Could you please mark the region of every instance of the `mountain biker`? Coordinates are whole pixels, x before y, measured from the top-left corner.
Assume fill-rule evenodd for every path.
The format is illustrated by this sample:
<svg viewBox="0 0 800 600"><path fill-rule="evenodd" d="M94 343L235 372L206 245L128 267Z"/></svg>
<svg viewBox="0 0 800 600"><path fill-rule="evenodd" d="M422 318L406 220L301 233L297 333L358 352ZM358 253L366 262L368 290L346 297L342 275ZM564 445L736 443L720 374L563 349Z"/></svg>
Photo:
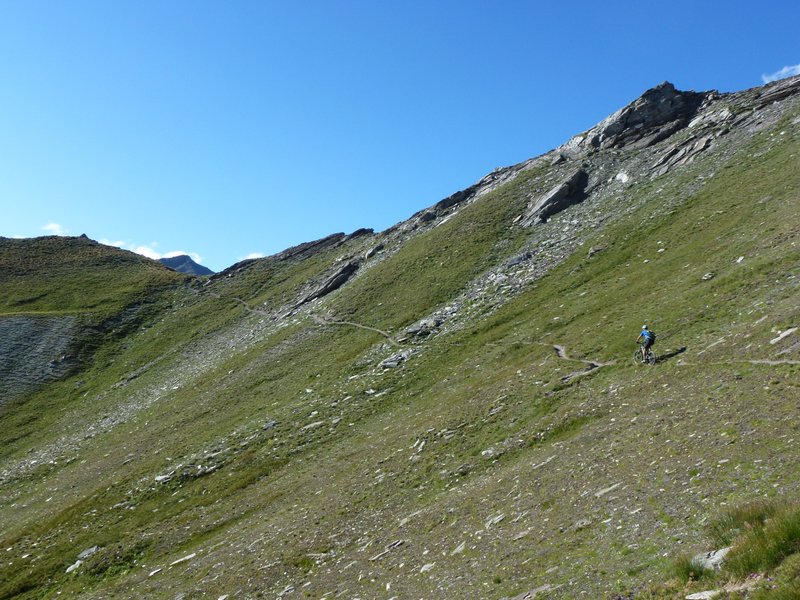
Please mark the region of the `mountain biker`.
<svg viewBox="0 0 800 600"><path fill-rule="evenodd" d="M641 342L642 352L642 362L646 362L648 352L655 342L656 337L655 333L648 328L646 324L642 326L642 330L636 340L636 344Z"/></svg>

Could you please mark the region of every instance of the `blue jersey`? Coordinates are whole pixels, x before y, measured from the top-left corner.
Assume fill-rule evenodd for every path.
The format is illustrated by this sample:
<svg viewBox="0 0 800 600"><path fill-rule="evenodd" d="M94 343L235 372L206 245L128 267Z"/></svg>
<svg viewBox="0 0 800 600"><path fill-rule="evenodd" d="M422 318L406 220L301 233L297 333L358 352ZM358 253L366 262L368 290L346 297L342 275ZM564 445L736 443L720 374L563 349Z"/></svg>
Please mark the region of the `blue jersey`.
<svg viewBox="0 0 800 600"><path fill-rule="evenodd" d="M644 338L644 340L649 341L653 340L654 336L655 337L653 333L649 330L642 330L640 334L640 336Z"/></svg>

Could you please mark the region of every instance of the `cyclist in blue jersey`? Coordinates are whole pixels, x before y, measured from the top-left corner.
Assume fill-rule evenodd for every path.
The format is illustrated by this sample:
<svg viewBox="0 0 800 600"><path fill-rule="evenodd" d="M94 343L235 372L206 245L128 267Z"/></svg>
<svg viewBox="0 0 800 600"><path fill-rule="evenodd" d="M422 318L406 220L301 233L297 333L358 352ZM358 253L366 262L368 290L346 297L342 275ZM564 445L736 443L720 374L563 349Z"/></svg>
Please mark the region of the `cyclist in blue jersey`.
<svg viewBox="0 0 800 600"><path fill-rule="evenodd" d="M656 336L654 332L650 330L646 324L642 326L642 330L636 340L636 343L641 343L642 349L643 362L646 362L647 353L655 342Z"/></svg>

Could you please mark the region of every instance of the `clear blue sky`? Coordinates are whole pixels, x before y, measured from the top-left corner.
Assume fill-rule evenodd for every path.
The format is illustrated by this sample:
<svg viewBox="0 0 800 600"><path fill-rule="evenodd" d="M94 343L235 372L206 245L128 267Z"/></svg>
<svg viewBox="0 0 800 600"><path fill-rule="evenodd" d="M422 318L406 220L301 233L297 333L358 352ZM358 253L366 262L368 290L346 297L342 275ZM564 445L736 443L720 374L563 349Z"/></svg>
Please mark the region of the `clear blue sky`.
<svg viewBox="0 0 800 600"><path fill-rule="evenodd" d="M366 1L82 1L0 1L0 235L31 237L56 232L90 237L157 255L178 251L194 254L216 271L252 254L270 254L299 242L361 227L384 228L472 183L496 167L516 163L555 147L666 79L681 89L733 91L763 84L763 75L800 71L800 1L549 2L488 0Z"/></svg>

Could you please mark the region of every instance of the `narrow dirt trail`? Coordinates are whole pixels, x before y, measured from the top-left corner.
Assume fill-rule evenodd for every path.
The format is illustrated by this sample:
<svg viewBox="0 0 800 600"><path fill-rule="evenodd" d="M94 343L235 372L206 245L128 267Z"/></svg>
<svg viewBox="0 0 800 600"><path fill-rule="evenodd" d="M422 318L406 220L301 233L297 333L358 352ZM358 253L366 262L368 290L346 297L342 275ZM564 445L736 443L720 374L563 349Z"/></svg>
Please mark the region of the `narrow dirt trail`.
<svg viewBox="0 0 800 600"><path fill-rule="evenodd" d="M227 301L231 301L236 303L242 306L246 312L266 315L270 315L268 312L260 309L254 308L248 304L245 300L237 297L229 297L223 296L218 293L214 291L209 290L205 293L207 293L212 297L219 300Z"/></svg>
<svg viewBox="0 0 800 600"><path fill-rule="evenodd" d="M317 323L321 325L331 325L350 326L374 332L379 334L384 337L393 345L397 347L402 347L402 345L393 339L389 333L379 329L350 321L338 320L328 320L314 314L310 314L311 318Z"/></svg>
<svg viewBox="0 0 800 600"><path fill-rule="evenodd" d="M587 365L586 368L581 370L570 373L562 377L561 380L565 383L573 379L587 375L604 366L609 366L615 364L614 361L608 362L604 362L573 358L569 356L564 346L557 344L553 344L552 346L558 357L564 360L581 362Z"/></svg>

